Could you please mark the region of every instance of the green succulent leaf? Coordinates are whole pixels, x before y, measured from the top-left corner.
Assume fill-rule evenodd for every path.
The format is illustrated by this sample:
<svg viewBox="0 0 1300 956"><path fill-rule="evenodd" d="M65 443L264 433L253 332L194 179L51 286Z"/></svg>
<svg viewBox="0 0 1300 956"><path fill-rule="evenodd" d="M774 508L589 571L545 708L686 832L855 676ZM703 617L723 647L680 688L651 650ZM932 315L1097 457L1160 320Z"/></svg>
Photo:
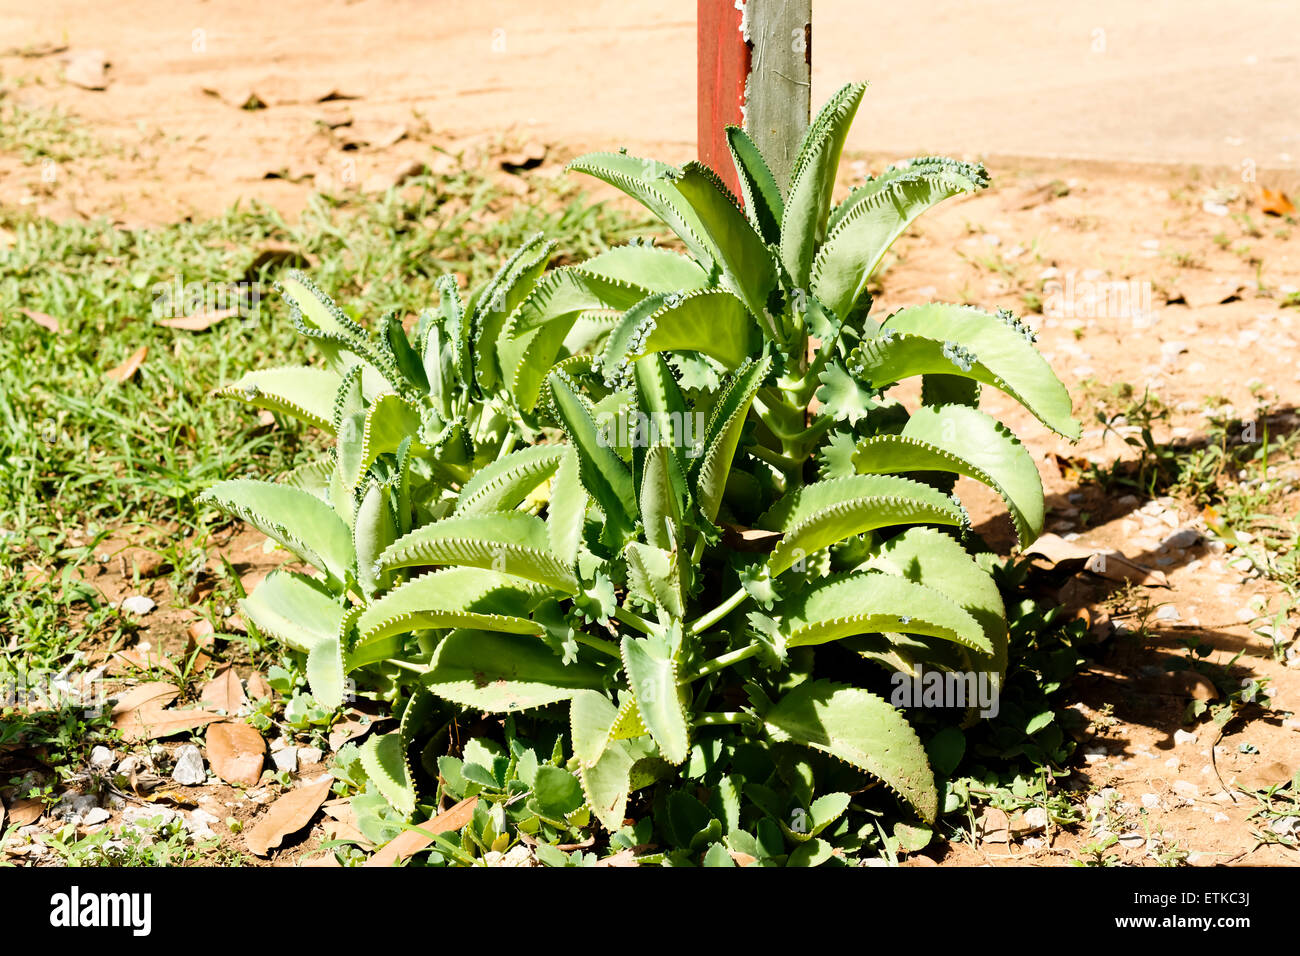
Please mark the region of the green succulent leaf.
<svg viewBox="0 0 1300 956"><path fill-rule="evenodd" d="M642 719L665 759L675 766L685 762L690 750L688 723L678 687L677 666L663 641L657 638L624 636L621 648L628 683Z"/></svg>
<svg viewBox="0 0 1300 956"><path fill-rule="evenodd" d="M492 392L500 386L507 376L498 353L498 341L509 318L533 291L555 247L554 241L546 241L542 233L536 233L520 247L471 303L472 328L462 328L457 338L459 343L461 379L467 385L474 376L485 391ZM454 285L443 296L455 295Z"/></svg>
<svg viewBox="0 0 1300 956"><path fill-rule="evenodd" d="M695 211L679 192L675 183L683 176L680 169L664 163L623 153L589 153L571 161L567 168L592 175L619 189L645 206L681 239L688 251L705 271L712 271L714 260L708 245L702 237L705 231Z"/></svg>
<svg viewBox="0 0 1300 956"><path fill-rule="evenodd" d="M554 372L548 377L555 411L578 455L579 472L582 483L606 518L606 539L620 546L630 536L637 509L632 475L617 452L608 442L599 430L590 407L579 393L575 383L563 372Z"/></svg>
<svg viewBox="0 0 1300 956"><path fill-rule="evenodd" d="M1025 448L1004 426L980 411L960 404L936 407L922 407L913 414L900 435L877 436L860 442L854 455L855 466L859 473L883 473L904 471L957 473L984 483L999 493L1010 511L1022 546L1026 546L1041 533L1044 517L1042 484L1033 460Z"/></svg>
<svg viewBox="0 0 1300 956"><path fill-rule="evenodd" d="M1053 431L1075 441L1082 431L1078 422L1071 417L1072 405L1069 393L1033 345L1032 332L1006 314L993 315L971 307L940 304L929 304L902 309L885 320L881 329L890 331L867 341L855 355L866 380L878 388L914 375L958 375L992 386L1016 399Z"/></svg>
<svg viewBox="0 0 1300 956"><path fill-rule="evenodd" d="M579 267L567 267L550 272L539 281L532 292L511 315L500 336L498 350L503 377L509 383L514 402L528 412L535 407L548 372L556 361L561 347L581 314L593 310L623 311L631 308L646 297L649 291L645 287L589 272Z"/></svg>
<svg viewBox="0 0 1300 956"><path fill-rule="evenodd" d="M881 260L894 241L925 211L945 199L987 186L987 179L957 167L921 165L912 174L891 179L874 192L864 195L850 207L826 236L812 265L809 283L811 290L825 306L842 319L846 318L862 297Z"/></svg>
<svg viewBox="0 0 1300 956"><path fill-rule="evenodd" d="M870 560L868 567L901 575L909 580L938 590L974 617L981 627L988 648L981 650L978 657L992 669L999 681L1006 668L1008 660L1008 629L1003 601L996 582L955 539L934 529L917 527L909 529L884 543L879 554Z"/></svg>
<svg viewBox="0 0 1300 956"><path fill-rule="evenodd" d="M424 681L428 689L437 696L463 706L490 713L518 712L568 700L579 690L600 690L606 677L602 670L580 661L566 664L540 639L524 635L511 635L466 629L453 631L438 645Z"/></svg>
<svg viewBox="0 0 1300 956"><path fill-rule="evenodd" d="M670 293L702 288L707 284L709 277L694 260L677 253L642 242L610 248L583 262L581 267L583 271L644 288L652 292Z"/></svg>
<svg viewBox="0 0 1300 956"><path fill-rule="evenodd" d="M939 809L934 778L921 740L902 715L883 699L865 690L828 681L811 681L800 685L777 702L764 717L767 732L774 741L791 741L824 752L877 778L911 805L925 822L934 823Z"/></svg>
<svg viewBox="0 0 1300 956"><path fill-rule="evenodd" d="M367 775L391 806L404 817L410 817L415 811L417 795L407 760L405 741L400 730L384 734L375 734L368 738L359 749L361 764Z"/></svg>
<svg viewBox="0 0 1300 956"><path fill-rule="evenodd" d="M525 448L500 458L478 471L461 489L455 510L456 514L464 515L514 510L535 489L554 474L565 454L564 447L553 445L537 445Z"/></svg>
<svg viewBox="0 0 1300 956"><path fill-rule="evenodd" d="M847 134L867 84L845 84L824 106L807 130L793 171L789 193L783 212L780 243L781 255L787 272L798 288L809 288L809 277L815 251L826 236L826 225L839 162ZM818 298L842 319L844 314L818 292Z"/></svg>
<svg viewBox="0 0 1300 956"><path fill-rule="evenodd" d="M609 384L619 383L629 375L631 364L646 356L661 352L697 352L714 359L728 369L734 369L750 356L756 325L743 302L725 289L705 289L680 293L656 294L627 312L609 336L601 363Z"/></svg>
<svg viewBox="0 0 1300 956"><path fill-rule="evenodd" d="M320 640L309 649L306 664L306 676L312 695L320 706L330 710L343 706L346 689L346 679L343 648L360 608L355 608L345 614L341 620L338 632L328 639Z"/></svg>
<svg viewBox="0 0 1300 956"><path fill-rule="evenodd" d="M721 266L723 281L744 303L754 316L765 315L767 298L777 283L776 264L764 241L746 218L738 201L713 170L697 162L689 162L683 168L683 174L676 184L680 193L695 211L704 228L706 240L710 243L715 259Z"/></svg>
<svg viewBox="0 0 1300 956"><path fill-rule="evenodd" d="M784 199L774 176L757 146L740 126L727 126L726 133L729 150L740 181L746 214L754 228L768 245L779 245L781 224L784 211Z"/></svg>
<svg viewBox="0 0 1300 956"><path fill-rule="evenodd" d="M392 635L427 628L466 628L522 634L542 634L542 626L527 617L536 600L549 592L544 586L529 583L515 576L477 567L456 567L421 575L399 586L370 605L359 618L356 652L360 653L369 645Z"/></svg>
<svg viewBox="0 0 1300 956"><path fill-rule="evenodd" d="M376 567L384 572L402 567L444 565L462 565L490 569L547 585L567 593L576 593L577 583L571 570L551 552L545 522L529 513L514 511L448 517L410 532L384 551Z"/></svg>
<svg viewBox="0 0 1300 956"><path fill-rule="evenodd" d="M258 629L300 652L308 652L319 643L336 639L344 617L344 610L338 599L327 590L320 581L297 572L278 569L272 571L250 595L240 601L241 611Z"/></svg>
<svg viewBox="0 0 1300 956"><path fill-rule="evenodd" d="M200 502L210 504L245 521L306 561L324 572L332 586L341 587L350 575L354 562L352 538L348 527L324 501L305 491L286 485L243 479L219 482L200 497Z"/></svg>
<svg viewBox="0 0 1300 956"><path fill-rule="evenodd" d="M312 367L288 367L250 371L235 382L216 390L213 395L237 399L253 406L292 416L329 434L333 434L333 414L335 397L342 380L336 372Z"/></svg>
<svg viewBox="0 0 1300 956"><path fill-rule="evenodd" d="M718 398L706 430L705 451L698 461L695 479L695 496L702 514L710 522L716 518L747 415L757 392L770 371L771 359L765 356L758 361L748 360L734 373Z"/></svg>
<svg viewBox="0 0 1300 956"><path fill-rule="evenodd" d="M790 527L769 558L768 567L773 575L779 575L820 550L852 536L891 526L925 523L963 527L968 521L965 510L951 498L937 493L912 496L871 496L854 498L829 504Z"/></svg>
<svg viewBox="0 0 1300 956"><path fill-rule="evenodd" d="M783 622L789 647L820 644L840 638L869 633L895 632L925 635L959 644L992 655L994 648L977 620L942 591L893 574L860 572L821 580L811 585L783 607Z"/></svg>

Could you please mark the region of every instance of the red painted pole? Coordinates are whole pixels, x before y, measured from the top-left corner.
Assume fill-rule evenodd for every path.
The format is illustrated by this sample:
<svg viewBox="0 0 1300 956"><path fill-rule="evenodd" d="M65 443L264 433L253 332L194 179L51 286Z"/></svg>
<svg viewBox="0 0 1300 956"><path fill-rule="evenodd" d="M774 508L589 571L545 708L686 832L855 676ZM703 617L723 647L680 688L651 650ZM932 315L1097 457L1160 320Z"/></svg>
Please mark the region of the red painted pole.
<svg viewBox="0 0 1300 956"><path fill-rule="evenodd" d="M751 65L751 48L742 34L742 12L733 0L697 0L698 102L698 151L700 160L715 170L739 197L739 183L727 146L724 131L726 125L742 125L746 85Z"/></svg>

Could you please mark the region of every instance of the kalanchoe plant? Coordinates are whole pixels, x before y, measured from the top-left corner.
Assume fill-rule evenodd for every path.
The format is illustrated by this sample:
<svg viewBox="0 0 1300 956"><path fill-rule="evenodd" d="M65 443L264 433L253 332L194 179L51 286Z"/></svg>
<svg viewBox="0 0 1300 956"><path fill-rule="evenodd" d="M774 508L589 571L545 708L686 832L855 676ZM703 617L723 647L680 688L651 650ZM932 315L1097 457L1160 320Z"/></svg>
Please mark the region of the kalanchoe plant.
<svg viewBox="0 0 1300 956"><path fill-rule="evenodd" d="M377 335L367 332L300 273L290 272L279 287L292 306L294 324L322 353L321 365L252 371L217 393L296 418L335 438L329 454L271 482L240 479L221 482L205 492L204 500L249 522L320 573L316 576L283 569L272 573L242 605L247 618L263 631L307 656L307 672L316 700L333 709L343 701L348 674L363 667L394 695L399 672L383 661L401 655L400 640L359 650L353 639L355 620L369 602L392 586L396 578L373 573L374 559L400 536L452 512L459 492L479 469L512 448L525 434L506 397L484 393L474 371L494 361L492 335L477 343L477 332L498 322L528 294L552 253L553 245L537 235L523 246L489 283L464 304L452 275L439 280L439 307L420 316L413 343L396 315L385 316Z"/></svg>
<svg viewBox="0 0 1300 956"><path fill-rule="evenodd" d="M311 328L335 348L337 453L306 498L270 503L258 525L322 570L323 580L280 572L286 589L250 599L253 620L309 649L309 679L332 688L356 666L386 668L417 684L398 731L371 742L366 772L392 806L408 814L427 796L421 768L409 759L421 737L419 713L435 705L564 721L587 809L612 834L611 847L660 843L663 860L813 862L873 840L872 827L845 813L868 777L885 784L925 824L940 813L939 790L925 747L902 713L876 692L892 673L931 669L986 673L995 684L1007 668L1007 625L998 587L974 555L967 511L951 491L960 474L987 484L1004 499L1022 544L1041 532L1044 496L1033 459L1006 427L977 408L983 384L1002 390L1060 435L1078 437L1067 392L1034 348L1032 332L1008 314L942 304L908 307L877 321L868 288L890 244L931 204L988 185L983 167L930 157L891 169L831 204L841 149L864 87L839 90L807 130L788 190L779 189L755 145L739 128L727 131L744 203L705 165L672 166L619 153L588 155L571 164L620 188L656 214L684 245L684 255L639 242L542 275L540 260L468 337L454 308L436 325L449 340L456 395L387 377L389 355L329 310ZM654 815L650 831L624 827L632 796L642 791ZM921 402L911 411L885 394L892 385L920 376ZM222 485L212 497L240 514L259 514ZM345 451L342 423L351 419L366 437ZM411 413L375 412L380 402Z"/></svg>

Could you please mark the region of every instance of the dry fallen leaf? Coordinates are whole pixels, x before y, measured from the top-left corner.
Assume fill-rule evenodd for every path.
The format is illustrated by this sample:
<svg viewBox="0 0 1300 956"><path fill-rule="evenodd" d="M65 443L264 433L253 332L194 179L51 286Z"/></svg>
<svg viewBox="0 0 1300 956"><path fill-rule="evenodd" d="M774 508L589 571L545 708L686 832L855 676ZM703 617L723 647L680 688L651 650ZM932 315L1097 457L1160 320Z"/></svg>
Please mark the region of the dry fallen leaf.
<svg viewBox="0 0 1300 956"><path fill-rule="evenodd" d="M148 346L141 346L119 366L105 373L106 378L121 383L128 381L138 370L142 364L147 354Z"/></svg>
<svg viewBox="0 0 1300 956"><path fill-rule="evenodd" d="M422 824L416 829L404 831L374 854L365 865L369 867L386 867L408 857L430 845L435 835L442 832L458 830L471 820L478 799L477 795L461 801Z"/></svg>
<svg viewBox="0 0 1300 956"><path fill-rule="evenodd" d="M631 849L625 849L601 860L594 864L597 867L637 867L635 852ZM756 861L754 857L733 851L729 851L737 866L745 866Z"/></svg>
<svg viewBox="0 0 1300 956"><path fill-rule="evenodd" d="M1181 303L1190 308L1199 309L1232 301L1238 299L1245 288L1244 284L1235 279L1204 273L1183 273L1174 280L1175 291L1170 293L1166 300L1167 304Z"/></svg>
<svg viewBox="0 0 1300 956"><path fill-rule="evenodd" d="M1168 587L1168 579L1164 573L1135 563L1118 552L1108 552L1085 547L1054 534L1041 535L1025 552L1026 555L1040 557L1046 560L1038 563L1064 571L1085 570L1108 580L1120 582L1129 582L1150 586Z"/></svg>
<svg viewBox="0 0 1300 956"><path fill-rule="evenodd" d="M252 829L245 833L245 844L252 853L259 856L268 856L270 850L280 846L284 838L307 826L328 795L333 778L327 777L317 783L292 790L275 801Z"/></svg>
<svg viewBox="0 0 1300 956"><path fill-rule="evenodd" d="M147 671L156 668L163 670L177 677L181 676L180 668L168 655L157 649L150 649L146 651L140 651L137 647L113 653L112 657L129 666L140 670Z"/></svg>
<svg viewBox="0 0 1300 956"><path fill-rule="evenodd" d="M1295 214L1296 208L1287 195L1280 191L1275 191L1261 186L1260 193L1260 208L1263 213L1275 216L1289 216Z"/></svg>
<svg viewBox="0 0 1300 956"><path fill-rule="evenodd" d="M985 810L978 823L981 843L1008 843L1010 836L1009 818L1005 812L996 808L990 807Z"/></svg>
<svg viewBox="0 0 1300 956"><path fill-rule="evenodd" d="M259 732L248 724L239 722L223 722L210 725L206 734L207 756L213 771L227 783L251 787L256 785L261 776L265 754L265 743Z"/></svg>
<svg viewBox="0 0 1300 956"><path fill-rule="evenodd" d="M362 736L372 728L374 722L368 721L364 723L356 719L346 718L335 723L330 729L328 742L331 751L336 751L349 741Z"/></svg>
<svg viewBox="0 0 1300 956"><path fill-rule="evenodd" d="M160 711L179 695L179 687L165 682L150 682L136 687L117 696L110 716L115 720L141 709Z"/></svg>
<svg viewBox="0 0 1300 956"><path fill-rule="evenodd" d="M1235 775L1235 782L1239 788L1245 788L1251 790L1262 790L1282 784L1291 779L1294 772L1293 767L1283 761L1273 761L1266 764L1252 766Z"/></svg>
<svg viewBox="0 0 1300 956"><path fill-rule="evenodd" d="M9 827L19 827L34 824L40 819L44 811L43 802L37 799L22 799L14 802L8 807Z"/></svg>
<svg viewBox="0 0 1300 956"><path fill-rule="evenodd" d="M734 550L745 552L765 553L771 551L784 534L782 532L744 527L723 523L723 539L726 546Z"/></svg>
<svg viewBox="0 0 1300 956"><path fill-rule="evenodd" d="M68 54L65 58L64 78L66 82L90 90L105 90L108 84L106 69L108 64L102 50L86 50Z"/></svg>
<svg viewBox="0 0 1300 956"><path fill-rule="evenodd" d="M125 739L133 741L162 738L227 719L224 715L201 710L177 710L160 711L136 710L114 719L114 726L121 731Z"/></svg>
<svg viewBox="0 0 1300 956"><path fill-rule="evenodd" d="M245 703L246 699L241 683L233 667L227 664L220 669L204 687L200 694L200 700L207 706L216 710L222 710L231 715L238 713Z"/></svg>
<svg viewBox="0 0 1300 956"><path fill-rule="evenodd" d="M253 672L247 679L246 684L248 693L254 701L260 700L271 696L271 689L267 683L265 677L258 672Z"/></svg>
<svg viewBox="0 0 1300 956"><path fill-rule="evenodd" d="M174 329L197 332L206 330L227 318L239 315L239 310L235 308L228 308L208 311L191 315L157 320L157 324Z"/></svg>
<svg viewBox="0 0 1300 956"><path fill-rule="evenodd" d="M58 333L61 331L59 321L55 318L45 313L25 308L18 310L29 319L48 331Z"/></svg>

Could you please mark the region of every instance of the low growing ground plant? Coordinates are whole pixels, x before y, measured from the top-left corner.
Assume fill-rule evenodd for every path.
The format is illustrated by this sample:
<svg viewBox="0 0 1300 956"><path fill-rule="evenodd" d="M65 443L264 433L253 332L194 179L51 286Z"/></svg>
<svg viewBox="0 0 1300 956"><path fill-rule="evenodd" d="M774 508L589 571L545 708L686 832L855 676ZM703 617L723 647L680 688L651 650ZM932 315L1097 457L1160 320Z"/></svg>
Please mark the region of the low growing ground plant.
<svg viewBox="0 0 1300 956"><path fill-rule="evenodd" d="M387 697L402 716L399 730L369 738L356 752L354 781L366 815L396 828L449 798L483 794L469 837L436 843L433 862L462 863L520 840L556 848L594 819L608 834L608 848L634 852L642 863L809 865L922 846L944 806L944 778L956 764L940 743L934 757L896 700L898 687L936 675L949 686L999 690L1008 668L1008 622L991 561L953 490L958 475L981 481L1002 496L1023 546L1042 531L1043 491L1033 458L1004 425L977 408L983 385L1003 391L1059 435L1079 437L1068 393L1033 346L1033 332L1008 313L935 303L873 317L869 284L891 244L932 204L988 185L983 167L930 156L886 171L831 203L840 152L865 87L842 88L811 123L786 190L743 130L727 130L744 202L699 162L676 167L620 152L582 156L570 165L632 195L670 230L684 253L640 241L546 272L553 248L536 237L464 304L450 280L411 338L393 316L368 332L299 274L283 282L299 327L323 352L319 366L251 372L223 393L297 417L335 436L331 454L274 482L221 482L205 499L256 526L314 570L280 569L243 603L248 621L304 654L312 695L327 708L341 704L350 686ZM976 718L976 699L939 695L953 726ZM887 392L919 376L921 402L911 410ZM477 728L457 755L462 724Z"/></svg>

